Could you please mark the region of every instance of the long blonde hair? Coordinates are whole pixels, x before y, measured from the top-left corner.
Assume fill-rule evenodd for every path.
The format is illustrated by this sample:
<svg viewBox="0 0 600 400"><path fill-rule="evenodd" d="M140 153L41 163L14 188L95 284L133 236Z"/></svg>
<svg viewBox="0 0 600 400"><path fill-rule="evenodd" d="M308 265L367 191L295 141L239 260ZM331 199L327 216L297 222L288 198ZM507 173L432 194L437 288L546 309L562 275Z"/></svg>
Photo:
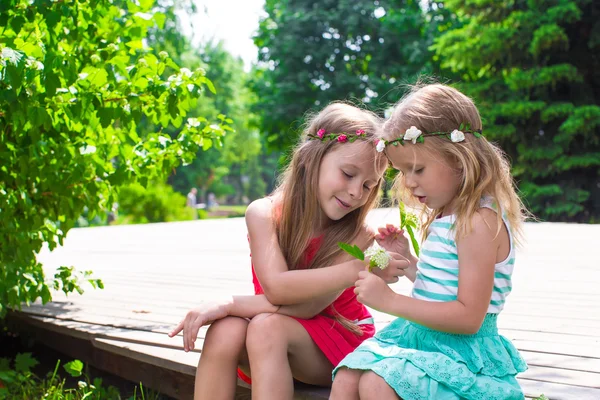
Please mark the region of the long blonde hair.
<svg viewBox="0 0 600 400"><path fill-rule="evenodd" d="M423 143L418 143L419 148L440 156L450 165L458 165L462 179L454 203L454 212L456 219L454 227L458 237L463 237L471 231L470 221L480 207L480 201L483 196L490 196L499 208L497 213L498 225L497 235L501 230L503 213L508 221L516 244L522 243L522 229L524 220L530 215L519 197L511 174L509 161L503 151L484 137L476 137L471 134L465 134L465 140L456 144L444 136L426 136ZM388 140L398 139L409 127L414 126L424 132L450 132L468 123L472 131L482 129L482 123L478 110L471 99L452 87L440 84L414 86L412 91L396 105L391 117L384 125L384 137ZM402 201L417 204L410 191L405 187L402 173L399 173L394 184L396 195ZM423 207L426 216L422 231L425 238L428 227L443 209L429 210Z"/></svg>
<svg viewBox="0 0 600 400"><path fill-rule="evenodd" d="M305 252L314 233L319 216L318 189L318 182L320 166L324 156L337 146L352 146L366 141L373 149L374 163L381 162L384 155L376 152L374 142L380 135L381 120L377 115L351 105L342 103L332 103L317 114L309 118L299 142L293 152L292 159L282 176L279 185L274 194L279 200L275 208L279 243L289 269L297 269L302 263ZM378 204L380 187L382 183L381 178L368 196L366 204L351 212L338 221L331 221L323 233L323 240L313 259L304 267L316 268L329 266L343 251L338 247L337 242L349 242L356 238L365 223L367 213ZM315 135L319 129L324 129L328 132L355 134L356 130L364 130L365 138L352 143L339 143L335 141L308 140L308 135Z"/></svg>

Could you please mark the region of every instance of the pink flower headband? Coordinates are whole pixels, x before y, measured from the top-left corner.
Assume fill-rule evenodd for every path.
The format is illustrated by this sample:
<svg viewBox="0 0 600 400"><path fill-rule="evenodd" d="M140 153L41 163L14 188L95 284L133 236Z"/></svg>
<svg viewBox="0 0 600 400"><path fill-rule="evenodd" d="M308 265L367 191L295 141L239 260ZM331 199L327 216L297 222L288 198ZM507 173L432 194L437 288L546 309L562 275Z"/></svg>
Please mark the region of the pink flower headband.
<svg viewBox="0 0 600 400"><path fill-rule="evenodd" d="M325 129L319 129L316 134L311 134L307 135L308 139L309 140L332 141L336 141L342 143L349 142L351 143L358 139L366 139L366 132L361 129L356 130L354 134L344 132L336 133L327 133Z"/></svg>

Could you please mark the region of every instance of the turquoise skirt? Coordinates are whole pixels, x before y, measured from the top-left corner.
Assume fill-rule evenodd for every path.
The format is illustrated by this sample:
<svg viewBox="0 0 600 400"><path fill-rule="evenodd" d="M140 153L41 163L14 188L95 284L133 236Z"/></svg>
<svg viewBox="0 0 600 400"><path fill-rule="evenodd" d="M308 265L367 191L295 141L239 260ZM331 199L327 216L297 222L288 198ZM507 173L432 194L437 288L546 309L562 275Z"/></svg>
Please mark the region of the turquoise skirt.
<svg viewBox="0 0 600 400"><path fill-rule="evenodd" d="M476 399L497 400L523 399L524 395L515 377L518 373L526 370L527 366L517 350L509 340L498 334L497 323L497 314L487 314L480 329L476 334L468 335L446 333L434 330L401 318L396 319L372 338L365 341L353 352L346 356L334 370L333 375L341 368L347 368L374 372L385 380L403 400L456 399Z"/></svg>

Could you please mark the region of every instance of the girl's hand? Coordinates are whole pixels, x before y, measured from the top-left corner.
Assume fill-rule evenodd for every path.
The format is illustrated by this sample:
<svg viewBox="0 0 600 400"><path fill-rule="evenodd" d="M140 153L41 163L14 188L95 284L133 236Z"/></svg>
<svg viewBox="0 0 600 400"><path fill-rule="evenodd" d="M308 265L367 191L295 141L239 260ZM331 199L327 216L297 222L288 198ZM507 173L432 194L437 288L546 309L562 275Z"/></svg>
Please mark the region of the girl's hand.
<svg viewBox="0 0 600 400"><path fill-rule="evenodd" d="M391 224L388 224L384 227L378 228L378 234L374 237L379 245L388 251L398 253L409 259L411 253L408 238L404 235L404 231Z"/></svg>
<svg viewBox="0 0 600 400"><path fill-rule="evenodd" d="M189 311L186 316L168 335L169 337L173 337L183 330L183 347L186 352L190 351L194 349L199 330L202 326L207 325L217 320L227 317L229 314L227 304L215 304L196 308Z"/></svg>
<svg viewBox="0 0 600 400"><path fill-rule="evenodd" d="M355 283L355 287L354 292L357 296L357 300L361 303L377 310L381 310L392 300L395 293L391 290L384 280L377 276L366 271L360 271L358 280Z"/></svg>
<svg viewBox="0 0 600 400"><path fill-rule="evenodd" d="M371 269L371 272L379 277L384 280L385 283L389 284L399 282L399 277L406 276L406 271L410 266L410 261L405 257L401 254L392 252L388 252L392 258L389 262L388 266L384 269L374 268ZM369 262L368 258L365 260L368 266Z"/></svg>

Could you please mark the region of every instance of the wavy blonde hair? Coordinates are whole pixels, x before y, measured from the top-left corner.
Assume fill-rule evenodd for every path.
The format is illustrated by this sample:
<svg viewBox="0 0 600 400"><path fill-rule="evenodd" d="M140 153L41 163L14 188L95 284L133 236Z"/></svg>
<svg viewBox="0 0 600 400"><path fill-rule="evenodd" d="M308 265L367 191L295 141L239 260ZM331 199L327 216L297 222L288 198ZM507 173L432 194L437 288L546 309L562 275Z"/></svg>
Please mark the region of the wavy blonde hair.
<svg viewBox="0 0 600 400"><path fill-rule="evenodd" d="M450 165L457 165L462 179L456 196L454 212L456 219L454 228L458 237L463 237L471 231L470 221L480 207L480 199L484 196L492 197L501 210L497 213L498 225L497 235L502 227L502 213L508 219L516 245L521 244L523 239L522 229L524 220L530 215L519 197L511 174L509 161L503 151L484 137L477 138L471 134L465 134L465 140L456 144L444 136L426 136L423 143L418 143L419 148L439 156ZM383 126L385 140L392 140L398 138L412 125L424 132L451 132L462 124L469 124L471 130L483 129L479 112L471 99L452 87L440 84L416 85L396 106L390 118ZM403 174L399 173L394 184L395 194L398 200L414 205L418 203L404 184ZM429 226L443 210L439 209L430 210L423 206L425 220L422 230L424 239Z"/></svg>
<svg viewBox="0 0 600 400"><path fill-rule="evenodd" d="M338 146L368 146L372 148L374 166L387 161L382 153L376 153L374 141L380 138L381 130L381 119L375 114L348 104L340 103L332 103L317 114L309 117L300 140L293 152L291 161L282 175L278 186L274 193L276 203L274 208L279 244L289 269L293 270L302 266L308 268L318 268L330 266L338 256L344 255L337 242L353 242L364 227L368 212L378 205L383 178L373 187L365 204L336 221L329 220L323 233L323 240L314 257L307 265L303 265L304 254L318 226L320 211L318 196L319 173L322 160L328 153ZM308 135L315 135L319 129L324 129L329 133L338 133L345 132L351 136L358 130L364 130L365 136L352 143L339 143L334 140L308 140ZM334 318L348 329L358 334L363 334L357 326L341 316L334 309Z"/></svg>

